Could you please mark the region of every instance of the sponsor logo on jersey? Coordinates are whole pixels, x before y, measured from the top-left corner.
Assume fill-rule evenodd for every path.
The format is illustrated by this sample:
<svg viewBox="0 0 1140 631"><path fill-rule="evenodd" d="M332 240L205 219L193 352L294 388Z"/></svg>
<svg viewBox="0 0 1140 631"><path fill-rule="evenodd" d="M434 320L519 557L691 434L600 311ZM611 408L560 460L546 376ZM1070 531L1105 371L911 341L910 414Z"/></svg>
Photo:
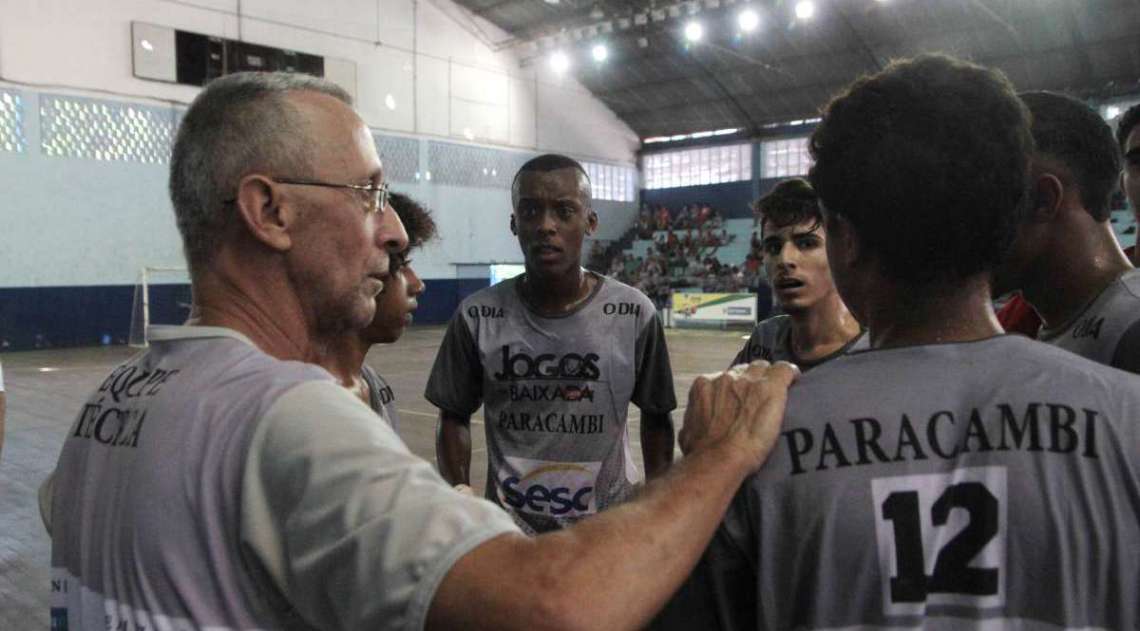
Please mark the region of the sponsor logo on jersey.
<svg viewBox="0 0 1140 631"><path fill-rule="evenodd" d="M597 380L601 374L597 362L600 356L595 353L569 353L560 356L550 353L533 356L521 351L512 355L509 345L502 345L501 350L501 371L494 373L494 378L501 381L528 380Z"/></svg>
<svg viewBox="0 0 1140 631"><path fill-rule="evenodd" d="M382 405L387 405L394 401L394 393L390 385L386 385L378 391L378 397Z"/></svg>
<svg viewBox="0 0 1140 631"><path fill-rule="evenodd" d="M1073 339L1078 339L1090 337L1094 339L1098 339L1105 317L1091 317L1080 321L1074 326L1072 335Z"/></svg>
<svg viewBox="0 0 1140 631"><path fill-rule="evenodd" d="M505 456L505 466L499 471L498 498L502 505L523 513L553 517L575 517L597 513L595 487L602 462L557 462Z"/></svg>
<svg viewBox="0 0 1140 631"><path fill-rule="evenodd" d="M604 430L604 414L579 414L559 412L545 412L533 413L522 411L501 411L496 424L499 429L506 430L587 435L592 434L601 434Z"/></svg>
<svg viewBox="0 0 1140 631"><path fill-rule="evenodd" d="M472 318L477 318L492 319L504 317L504 309L500 307L484 305L472 305L467 308L467 315Z"/></svg>
<svg viewBox="0 0 1140 631"><path fill-rule="evenodd" d="M603 306L603 314L613 316L613 315L622 316L629 315L640 316L641 309L641 305L636 303L605 303Z"/></svg>
<svg viewBox="0 0 1140 631"><path fill-rule="evenodd" d="M573 402L594 400L594 391L587 385L568 385L554 384L550 385L521 383L523 384L511 384L508 389L510 401L514 402L523 401L564 401Z"/></svg>
<svg viewBox="0 0 1140 631"><path fill-rule="evenodd" d="M933 459L953 460L963 453L1005 452L1010 450L1078 455L1092 459L1098 459L1096 428L1103 416L1099 411L1056 403L1034 402L1021 407L1000 403L989 409L972 409L963 414L947 410L921 415L902 414L900 420L883 423L874 418L857 418L842 422L827 422L820 428L795 428L781 433L790 458L792 475L863 465Z"/></svg>

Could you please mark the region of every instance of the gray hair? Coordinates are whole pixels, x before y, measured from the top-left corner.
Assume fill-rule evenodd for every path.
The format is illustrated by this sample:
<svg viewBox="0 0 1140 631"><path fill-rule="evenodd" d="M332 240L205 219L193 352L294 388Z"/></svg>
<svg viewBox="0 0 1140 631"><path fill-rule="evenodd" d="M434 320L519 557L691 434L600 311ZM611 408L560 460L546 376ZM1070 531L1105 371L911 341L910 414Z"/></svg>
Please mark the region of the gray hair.
<svg viewBox="0 0 1140 631"><path fill-rule="evenodd" d="M194 272L210 261L234 214L225 204L236 196L238 184L248 173L279 171L293 177L303 177L309 168L305 123L287 97L291 92L308 91L329 95L351 106L352 98L345 90L326 80L308 75L287 73L244 72L227 75L211 82L194 100L181 122L171 156L169 191L189 268Z"/></svg>

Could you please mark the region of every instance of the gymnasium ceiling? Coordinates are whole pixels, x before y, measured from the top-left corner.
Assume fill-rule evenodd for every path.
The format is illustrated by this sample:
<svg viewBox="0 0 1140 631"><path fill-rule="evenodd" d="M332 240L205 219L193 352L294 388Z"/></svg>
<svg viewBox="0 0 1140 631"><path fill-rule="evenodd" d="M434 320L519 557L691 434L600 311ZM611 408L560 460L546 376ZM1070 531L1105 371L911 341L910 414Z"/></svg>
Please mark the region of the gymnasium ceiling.
<svg viewBox="0 0 1140 631"><path fill-rule="evenodd" d="M507 32L511 36L496 47L512 48L542 71L551 72L547 59L554 50L565 50L572 60L571 73L643 138L738 127L743 135L762 135L765 126L814 116L829 97L858 75L881 70L890 59L930 51L942 51L1002 69L1019 89L1051 89L1095 99L1140 92L1140 0L816 0L812 19L796 19L794 0L574 0L457 0L464 8ZM738 34L737 15L748 5L760 14L760 25L750 34ZM689 46L681 32L692 18L703 22L703 41ZM591 59L591 47L600 41L608 45L608 60L598 64Z"/></svg>

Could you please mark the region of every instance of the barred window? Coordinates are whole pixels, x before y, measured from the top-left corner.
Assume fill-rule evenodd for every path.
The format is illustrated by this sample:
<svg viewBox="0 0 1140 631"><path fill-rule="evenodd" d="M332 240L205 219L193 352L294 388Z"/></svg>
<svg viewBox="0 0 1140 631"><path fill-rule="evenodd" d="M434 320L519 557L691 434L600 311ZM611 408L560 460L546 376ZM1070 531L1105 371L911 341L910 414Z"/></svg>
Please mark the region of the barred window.
<svg viewBox="0 0 1140 631"><path fill-rule="evenodd" d="M649 154L644 156L642 165L646 189L671 188L750 180L752 176L752 165L751 144L743 144L696 148Z"/></svg>
<svg viewBox="0 0 1140 631"><path fill-rule="evenodd" d="M808 137L799 137L778 140L765 141L761 143L762 160L761 165L761 178L765 179L774 178L780 178L807 175L812 163L808 147Z"/></svg>

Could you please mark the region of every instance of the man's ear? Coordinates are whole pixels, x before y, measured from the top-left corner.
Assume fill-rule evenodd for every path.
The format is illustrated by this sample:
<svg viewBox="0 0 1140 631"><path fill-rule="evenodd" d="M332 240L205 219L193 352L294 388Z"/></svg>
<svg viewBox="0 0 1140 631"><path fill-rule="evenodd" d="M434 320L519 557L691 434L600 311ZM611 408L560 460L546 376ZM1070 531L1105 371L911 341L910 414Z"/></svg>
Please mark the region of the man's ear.
<svg viewBox="0 0 1140 631"><path fill-rule="evenodd" d="M1064 205L1065 185L1056 174L1046 172L1037 172L1034 176L1033 187L1031 193L1031 207L1028 211L1027 219L1034 222L1043 223L1051 221L1059 214Z"/></svg>
<svg viewBox="0 0 1140 631"><path fill-rule="evenodd" d="M282 208L280 191L268 177L252 174L244 177L239 183L235 206L243 224L254 239L275 250L286 251L292 247L292 239L289 232L296 214L290 209Z"/></svg>
<svg viewBox="0 0 1140 631"><path fill-rule="evenodd" d="M517 227L515 214L513 212L510 216L509 224L510 228L512 234L517 236Z"/></svg>
<svg viewBox="0 0 1140 631"><path fill-rule="evenodd" d="M596 232L599 220L596 212L592 210L589 210L587 216L587 224L586 235L592 235Z"/></svg>

